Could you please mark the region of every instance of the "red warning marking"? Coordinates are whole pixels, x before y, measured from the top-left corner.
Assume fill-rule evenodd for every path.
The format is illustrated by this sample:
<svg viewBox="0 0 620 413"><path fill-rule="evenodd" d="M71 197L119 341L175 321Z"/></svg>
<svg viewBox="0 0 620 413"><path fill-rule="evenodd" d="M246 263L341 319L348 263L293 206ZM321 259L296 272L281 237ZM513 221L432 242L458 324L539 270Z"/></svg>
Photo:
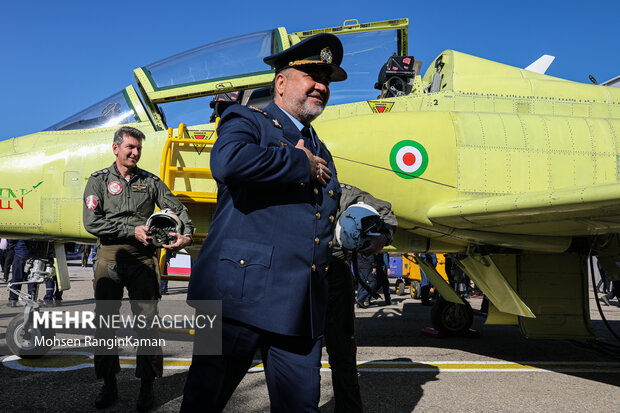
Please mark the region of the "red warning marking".
<svg viewBox="0 0 620 413"><path fill-rule="evenodd" d="M368 103L373 113L381 113L379 114L391 112L390 111L394 104L394 102L369 101L368 102Z"/></svg>
<svg viewBox="0 0 620 413"><path fill-rule="evenodd" d="M212 137L214 132L212 131L197 131L187 130L188 134L191 139L202 140L208 140ZM193 144L194 147L198 154L200 155L203 151L206 146L206 144Z"/></svg>

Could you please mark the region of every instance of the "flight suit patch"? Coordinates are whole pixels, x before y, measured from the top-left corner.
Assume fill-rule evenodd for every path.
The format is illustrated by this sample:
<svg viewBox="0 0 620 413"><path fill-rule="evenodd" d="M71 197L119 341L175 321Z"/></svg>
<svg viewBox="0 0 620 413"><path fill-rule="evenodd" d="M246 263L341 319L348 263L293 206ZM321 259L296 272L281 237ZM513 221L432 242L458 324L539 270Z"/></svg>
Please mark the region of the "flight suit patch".
<svg viewBox="0 0 620 413"><path fill-rule="evenodd" d="M86 205L88 209L93 210L95 209L98 204L98 202L99 200L97 196L93 195L89 195L86 199Z"/></svg>
<svg viewBox="0 0 620 413"><path fill-rule="evenodd" d="M113 181L108 184L108 191L113 195L117 195L121 193L123 189L122 184L118 181Z"/></svg>
<svg viewBox="0 0 620 413"><path fill-rule="evenodd" d="M147 185L143 184L133 184L131 187L132 192L146 193L147 191Z"/></svg>

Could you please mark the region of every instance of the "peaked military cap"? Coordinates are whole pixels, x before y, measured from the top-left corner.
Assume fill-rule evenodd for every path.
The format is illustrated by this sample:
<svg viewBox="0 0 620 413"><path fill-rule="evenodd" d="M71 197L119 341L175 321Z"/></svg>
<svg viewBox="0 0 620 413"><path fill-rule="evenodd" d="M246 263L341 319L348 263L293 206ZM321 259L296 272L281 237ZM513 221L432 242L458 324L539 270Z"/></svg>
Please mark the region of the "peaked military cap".
<svg viewBox="0 0 620 413"><path fill-rule="evenodd" d="M330 81L342 81L347 78L347 74L340 66L343 56L343 47L338 37L332 34L325 33L321 33L305 39L283 51L273 55L264 58L264 62L274 67L276 74L285 69L291 67L300 69L314 67L327 71L330 75Z"/></svg>

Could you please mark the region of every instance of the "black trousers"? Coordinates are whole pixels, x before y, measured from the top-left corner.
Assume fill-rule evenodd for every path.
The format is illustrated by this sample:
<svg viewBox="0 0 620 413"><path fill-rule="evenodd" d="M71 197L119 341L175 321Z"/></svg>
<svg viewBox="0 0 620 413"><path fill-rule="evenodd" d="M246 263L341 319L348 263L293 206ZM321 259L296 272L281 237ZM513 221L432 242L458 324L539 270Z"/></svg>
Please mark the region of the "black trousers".
<svg viewBox="0 0 620 413"><path fill-rule="evenodd" d="M23 257L18 255L14 255L12 259L12 283L21 282L25 281L24 272L25 265L28 259L27 257ZM18 300L18 296L11 291L9 294L9 301L13 301ZM33 284L28 284L28 294L32 294ZM22 284L13 286L14 289L21 291Z"/></svg>
<svg viewBox="0 0 620 413"><path fill-rule="evenodd" d="M356 354L357 350L355 336L354 289L355 283L349 265L345 260L334 258L327 273L328 285L328 304L325 331L325 341L332 373L332 381L335 403L335 412L363 412L358 376Z"/></svg>
<svg viewBox="0 0 620 413"><path fill-rule="evenodd" d="M12 264L14 260L15 253L13 248L6 250L6 255L5 255L3 263L2 268L4 275L4 279L7 280L10 278L10 272Z"/></svg>
<svg viewBox="0 0 620 413"><path fill-rule="evenodd" d="M181 412L221 412L252 364L256 351L260 349L264 366L271 407L271 412L318 412L318 405L320 397L321 340L308 337L299 337L285 336L264 331L248 325L224 318L222 324L222 355L200 355L197 347L201 340L200 333L205 330L198 330L196 334L194 354L185 386Z"/></svg>

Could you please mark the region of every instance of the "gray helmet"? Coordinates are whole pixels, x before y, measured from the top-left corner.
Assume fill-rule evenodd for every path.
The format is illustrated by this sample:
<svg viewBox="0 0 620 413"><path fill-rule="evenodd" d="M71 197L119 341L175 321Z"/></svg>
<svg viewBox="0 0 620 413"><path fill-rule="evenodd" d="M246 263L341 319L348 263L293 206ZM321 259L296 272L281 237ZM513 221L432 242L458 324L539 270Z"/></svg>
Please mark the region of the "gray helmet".
<svg viewBox="0 0 620 413"><path fill-rule="evenodd" d="M378 212L372 207L360 201L359 203L349 206L341 215L337 222L335 233L336 241L344 248L350 250L356 250L361 248L366 240L370 237L381 235L378 231L381 224L381 219Z"/></svg>

